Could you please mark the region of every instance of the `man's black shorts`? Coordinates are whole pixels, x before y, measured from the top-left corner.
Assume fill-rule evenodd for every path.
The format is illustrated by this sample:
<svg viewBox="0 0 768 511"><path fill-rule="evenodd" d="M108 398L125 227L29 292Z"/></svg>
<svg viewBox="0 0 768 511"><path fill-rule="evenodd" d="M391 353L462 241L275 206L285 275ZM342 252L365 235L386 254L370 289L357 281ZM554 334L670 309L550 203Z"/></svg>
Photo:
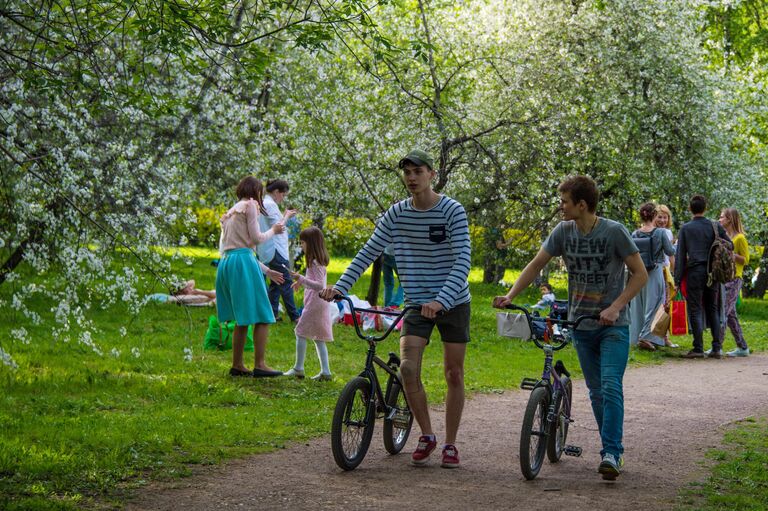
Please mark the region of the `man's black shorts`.
<svg viewBox="0 0 768 511"><path fill-rule="evenodd" d="M470 341L470 303L464 303L457 306L433 319L429 319L422 316L419 311L415 310L408 311L404 318L401 332L401 336L414 336L424 338L429 342L431 334L436 325L443 342L452 343L466 343Z"/></svg>

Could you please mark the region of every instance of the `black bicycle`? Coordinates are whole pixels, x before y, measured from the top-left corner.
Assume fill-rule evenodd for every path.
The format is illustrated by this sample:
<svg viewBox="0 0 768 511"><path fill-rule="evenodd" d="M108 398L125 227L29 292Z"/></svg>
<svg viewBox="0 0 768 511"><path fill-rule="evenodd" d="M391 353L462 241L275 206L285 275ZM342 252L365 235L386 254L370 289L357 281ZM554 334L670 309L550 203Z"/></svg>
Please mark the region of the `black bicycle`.
<svg viewBox="0 0 768 511"><path fill-rule="evenodd" d="M588 319L600 319L597 315L581 316L574 321L552 318L536 318L537 323L545 323L542 329L540 324L535 325L531 315L527 309L511 304L505 308L523 312L528 322L533 343L545 353L544 367L541 378L523 378L520 388L532 390L525 410L520 437L520 462L522 473L527 480L532 480L537 476L543 464L545 452L550 462L555 463L559 461L563 453L572 456L581 456L582 448L566 444L569 424L574 421L571 414L572 396L572 382L563 362L559 360L552 366L554 352L563 349L571 340L571 332L577 329L581 322Z"/></svg>
<svg viewBox="0 0 768 511"><path fill-rule="evenodd" d="M399 374L400 358L394 353L390 352L387 362L375 355L377 344L387 338L408 310L420 310L421 306L415 305L406 306L400 313L384 310L355 308L351 299L346 296L338 296L335 300L345 300L349 305L354 326L357 336L369 344L364 370L345 385L338 399L332 420L331 437L331 446L335 461L339 467L345 470L352 470L360 464L366 455L373 435L376 418L383 418L384 446L390 454L398 454L405 445L410 433L413 420ZM371 313L381 315L395 316L385 332L378 336L365 334L361 331L358 313ZM383 392L375 367L377 366L388 374L386 387Z"/></svg>

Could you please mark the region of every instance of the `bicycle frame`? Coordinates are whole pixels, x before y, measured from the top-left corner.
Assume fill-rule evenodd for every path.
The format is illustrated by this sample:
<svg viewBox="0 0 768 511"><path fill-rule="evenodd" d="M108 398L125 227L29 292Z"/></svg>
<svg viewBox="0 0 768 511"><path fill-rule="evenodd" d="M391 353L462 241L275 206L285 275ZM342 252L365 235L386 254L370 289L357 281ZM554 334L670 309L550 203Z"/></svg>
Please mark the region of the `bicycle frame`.
<svg viewBox="0 0 768 511"><path fill-rule="evenodd" d="M349 306L357 336L368 343L368 347L364 369L358 375L367 379L371 382L373 392L371 392L369 406L373 406L376 402L380 403L380 411L384 412L384 416L389 419L394 419L397 409L388 405L376 369L377 365L402 387L402 382L399 377L397 370L400 364L400 358L393 352L389 352L389 358L386 362L376 354L377 344L387 338L395 328L397 324L409 310L421 310L419 305L408 305L402 311L398 313L376 309L356 308L349 296L337 297L337 300L345 300ZM358 312L366 312L383 315L396 316L385 332L379 336L365 334L361 329L357 316Z"/></svg>
<svg viewBox="0 0 768 511"><path fill-rule="evenodd" d="M580 447L566 444L569 423L573 422L571 415L571 388L570 375L561 361L557 361L553 366L554 352L564 348L569 344L573 332L584 319L597 319L597 316L582 316L575 321L571 321L547 317L545 329L534 329L530 313L526 309L513 305L508 305L507 309L516 309L524 312L529 328L529 335L537 347L545 351L544 367L540 379L524 378L521 387L532 391L527 403L521 427L520 446L520 464L523 475L527 480L535 479L541 469L545 455L553 463L558 462L562 455L579 456L582 451Z"/></svg>
<svg viewBox="0 0 768 511"><path fill-rule="evenodd" d="M383 390L375 366L378 366L393 378L398 384L402 385L397 371L400 361L395 353L389 353L389 360L386 362L375 354L376 347L376 343L370 343L367 354L365 366L359 375L369 380L372 383L373 391L370 396L371 401L368 405L373 405L378 401L388 419L397 410L387 404Z"/></svg>
<svg viewBox="0 0 768 511"><path fill-rule="evenodd" d="M571 403L565 388L561 380L561 376L553 366L554 352L564 348L571 340L571 329L575 330L581 322L588 319L596 320L600 317L596 315L582 316L573 321L550 318L546 318L547 326L543 338L538 338L532 334L532 339L537 346L545 352L544 367L540 379L524 378L520 386L522 388L532 390L539 387L545 387L551 397L548 410L547 421L550 426L555 422L556 406L559 397L563 397L566 418L571 421ZM506 308L522 311L526 316L531 332L534 332L531 315L526 308L510 305ZM558 333L553 333L552 325L557 325L561 327ZM550 339L555 340L558 344L550 344Z"/></svg>

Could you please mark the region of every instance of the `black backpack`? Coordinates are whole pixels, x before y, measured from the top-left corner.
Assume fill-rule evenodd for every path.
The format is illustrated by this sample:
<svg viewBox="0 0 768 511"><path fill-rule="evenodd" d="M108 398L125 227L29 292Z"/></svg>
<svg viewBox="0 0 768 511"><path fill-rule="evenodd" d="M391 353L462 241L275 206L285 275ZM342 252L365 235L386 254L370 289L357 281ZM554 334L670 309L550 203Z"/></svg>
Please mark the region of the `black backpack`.
<svg viewBox="0 0 768 511"><path fill-rule="evenodd" d="M654 234L657 228L655 228L649 233L645 233L641 231L636 231L632 233L633 240L639 250L639 254L647 271L652 271L656 266L656 248L654 245Z"/></svg>

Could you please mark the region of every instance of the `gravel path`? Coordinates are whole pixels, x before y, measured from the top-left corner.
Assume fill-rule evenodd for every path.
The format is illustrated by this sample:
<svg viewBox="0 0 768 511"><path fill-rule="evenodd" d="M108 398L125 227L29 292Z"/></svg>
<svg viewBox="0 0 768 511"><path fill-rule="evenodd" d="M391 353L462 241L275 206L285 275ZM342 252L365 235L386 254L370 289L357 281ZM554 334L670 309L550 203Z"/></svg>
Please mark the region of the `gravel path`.
<svg viewBox="0 0 768 511"><path fill-rule="evenodd" d="M574 510L615 510L617 501L642 510L672 509L679 489L707 474L702 463L706 450L719 446L725 427L743 418L768 415L768 357L755 355L748 358L719 360L670 361L660 365L630 368L625 378L625 471L616 482L604 482L596 472L599 461L599 440L583 380L574 381L575 421L570 427L568 443L581 446L585 453L579 458L564 456L559 464L545 463L537 479L527 482L520 473L518 455L519 429L528 391L512 390L499 394L477 396L467 401L458 442L462 465L458 470L441 469L437 455L427 468L412 468L407 461L419 435L416 424L403 454L389 457L383 447L381 422L377 423L372 444L364 462L353 472L343 472L334 465L328 436L265 455L257 455L212 468L198 468L193 476L179 481L151 483L124 505L129 510L291 509L439 509L444 510L477 509ZM439 436L443 429L442 408L433 408L433 421Z"/></svg>

